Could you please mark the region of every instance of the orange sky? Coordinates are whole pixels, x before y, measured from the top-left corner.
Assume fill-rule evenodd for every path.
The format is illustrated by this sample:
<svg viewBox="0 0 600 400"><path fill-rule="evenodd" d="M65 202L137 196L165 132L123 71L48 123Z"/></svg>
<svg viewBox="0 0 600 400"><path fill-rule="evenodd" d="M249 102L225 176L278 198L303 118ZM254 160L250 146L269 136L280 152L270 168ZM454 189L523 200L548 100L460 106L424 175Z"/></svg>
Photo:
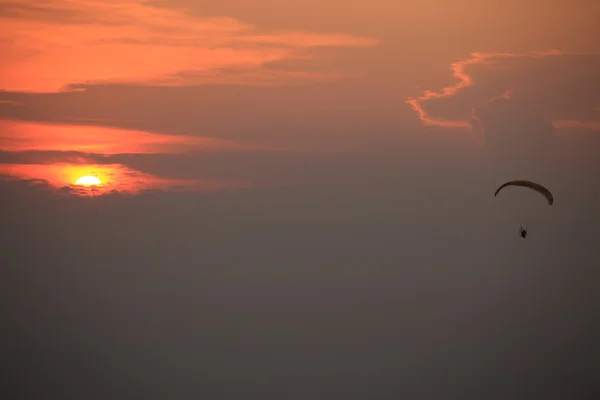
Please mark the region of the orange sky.
<svg viewBox="0 0 600 400"><path fill-rule="evenodd" d="M0 283L2 322L0 357L4 390L27 399L278 399L447 399L516 400L587 399L598 384L599 325L600 251L600 0L0 0ZM517 186L493 195L503 182L528 179L549 188L555 200L551 207L540 193Z"/></svg>
<svg viewBox="0 0 600 400"><path fill-rule="evenodd" d="M73 83L89 82L93 83L112 82L169 85L178 85L218 81L218 76L211 76L220 68L240 67L247 68L259 67L262 63L303 57L302 49L326 46L368 47L377 44L376 39L347 34L321 34L309 32L281 31L268 34L261 33L253 26L230 17L208 17L194 16L184 10L151 7L144 1L99 2L95 1L61 1L44 4L37 1L20 1L5 5L2 21L4 30L10 33L9 40L0 43L0 50L5 56L0 85L4 90L23 91L58 91ZM202 75L196 78L183 78L177 75L188 70L200 71ZM283 75L266 77L286 81L296 77Z"/></svg>
<svg viewBox="0 0 600 400"><path fill-rule="evenodd" d="M481 109L490 110L489 103L503 101L542 107L545 117L558 132L600 131L600 104L593 80L600 65L597 18L600 8L594 1L445 1L439 0L407 1L367 0L340 1L292 0L275 4L262 0L250 3L236 0L204 1L42 1L18 0L0 3L3 38L0 42L0 151L15 157L0 166L0 172L13 178L44 179L58 187L71 185L82 174L97 174L123 190L178 185L198 187L207 182L221 182L207 187L249 184L223 178L232 167L248 170L244 163L229 162L218 170L198 168L197 178L177 179L163 162L164 177L123 164L98 165L88 156L234 153L243 158L254 152L347 150L359 151L385 144L390 136L418 142L430 128L462 131L477 142L490 133L477 128L486 124ZM41 154L36 162L18 160L33 151Z"/></svg>

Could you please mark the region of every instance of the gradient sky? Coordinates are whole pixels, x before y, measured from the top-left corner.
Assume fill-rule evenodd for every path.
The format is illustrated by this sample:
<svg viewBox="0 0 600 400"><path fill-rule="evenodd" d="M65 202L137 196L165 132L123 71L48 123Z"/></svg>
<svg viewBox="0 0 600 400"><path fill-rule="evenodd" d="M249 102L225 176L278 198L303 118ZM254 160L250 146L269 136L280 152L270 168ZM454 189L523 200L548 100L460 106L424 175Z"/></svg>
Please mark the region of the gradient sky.
<svg viewBox="0 0 600 400"><path fill-rule="evenodd" d="M21 393L21 398L272 399L595 399L599 367L600 209L600 3L590 0L522 1L258 0L80 0L0 0L0 199L2 312L9 340L0 355L8 367L8 391ZM493 198L496 186L511 179L534 179L551 189L556 199L552 208L533 192L515 189ZM97 176L101 185L84 187L75 183L82 176ZM523 222L531 232L525 241L516 232Z"/></svg>

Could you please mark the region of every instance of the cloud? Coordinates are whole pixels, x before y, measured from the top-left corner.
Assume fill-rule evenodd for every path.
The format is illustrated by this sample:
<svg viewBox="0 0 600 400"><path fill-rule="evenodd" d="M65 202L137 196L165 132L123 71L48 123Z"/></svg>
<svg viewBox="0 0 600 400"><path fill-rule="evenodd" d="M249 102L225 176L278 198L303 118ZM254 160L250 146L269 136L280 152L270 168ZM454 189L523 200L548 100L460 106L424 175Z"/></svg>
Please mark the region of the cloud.
<svg viewBox="0 0 600 400"><path fill-rule="evenodd" d="M370 191L377 187L388 186L415 176L420 176L414 184L418 187L430 187L432 170L444 164L447 174L458 169L472 158L473 145L463 150L458 160L454 152L463 142L452 143L443 137L434 143L389 142L385 145L361 147L352 151L338 148L334 151L291 149L224 151L188 151L184 153L149 152L145 153L87 153L83 151L63 151L49 150L0 152L0 164L5 164L2 168L18 165L12 173L27 172L27 177L35 178L34 172L38 171L41 175L48 177L49 171L64 167L58 181L53 180L54 185L60 187L83 175L92 175L104 169L120 166L163 181L218 181L241 187L290 187L309 188L348 187L358 191ZM426 152L436 159L435 165L430 164L427 157L420 156ZM52 167L45 171L44 166Z"/></svg>
<svg viewBox="0 0 600 400"><path fill-rule="evenodd" d="M166 190L170 191L187 190L199 192L213 191L228 188L237 188L252 187L251 183L241 181L200 179L165 179L133 169L121 164L92 164L88 163L82 164L70 163L34 164L25 164L12 163L8 164L0 164L0 176L7 180L39 180L59 191L65 189L74 194L93 195L120 192L131 194L136 194L143 191L152 190ZM101 183L99 185L89 186L80 185L75 183L80 177L93 176L99 179Z"/></svg>
<svg viewBox="0 0 600 400"><path fill-rule="evenodd" d="M36 2L23 0L4 4L0 9L0 20L8 37L0 43L3 60L0 88L12 91L51 92L69 89L69 85L100 83L117 83L167 85L194 85L214 82L214 76L220 69L239 68L257 71L255 81L261 82L260 68L265 63L294 58L301 49L323 47L369 47L377 44L376 39L343 34L322 34L310 32L262 32L255 27L232 18L220 17L203 17L190 14L184 9L171 9L154 6L144 1L97 2L93 1L71 2L65 0L42 4ZM299 77L292 74L281 74L268 77L282 82L292 82L309 78L305 75L314 74L316 79L337 79L340 72L335 76L329 76L333 71L322 71L325 75L309 72Z"/></svg>
<svg viewBox="0 0 600 400"><path fill-rule="evenodd" d="M540 107L530 103L512 91L508 91L503 95L491 100L481 107L474 108L470 123L474 132L483 139L485 143L492 151L494 155L509 163L522 162L529 162L547 153L551 148L555 134L553 125L546 118Z"/></svg>
<svg viewBox="0 0 600 400"><path fill-rule="evenodd" d="M474 114L481 113L478 108L486 108L488 114L492 112L489 101L511 91L519 97L521 106L539 108L553 125L558 128L573 126L594 130L599 129L600 115L595 111L600 103L600 88L595 77L600 66L600 54L569 54L554 50L545 52L536 51L527 53L473 53L471 58L453 63L451 67L452 74L457 82L444 88L440 91L425 91L422 95L406 100L425 125L464 129L471 129L470 117ZM508 98L496 100L495 110L502 103L514 105L515 101L507 102ZM535 112L530 109L521 113ZM505 106L501 112L507 113ZM478 125L478 132L483 133Z"/></svg>
<svg viewBox="0 0 600 400"><path fill-rule="evenodd" d="M489 170L499 181L525 175L529 179L548 179L544 171L555 170L552 166L564 162L568 157L571 163L589 162L584 145L578 145L579 160L565 153L572 150L572 140L565 138L567 134L583 133L596 136L600 127L600 115L597 111L600 100L600 85L597 79L597 72L600 68L600 54L568 54L557 51L521 53L473 53L471 58L454 63L451 67L456 82L438 91L427 91L420 96L408 99L408 103L426 126L462 130L472 133L474 141L483 144ZM598 146L592 138L587 138L588 146Z"/></svg>
<svg viewBox="0 0 600 400"><path fill-rule="evenodd" d="M96 175L104 182L118 184L123 191L129 186L133 189L132 180L125 172L138 174L136 180L146 182L148 186L164 188L186 182L187 188L194 189L193 182L203 183L199 188L211 188L206 182L219 182L225 187L293 187L339 185L353 180L358 187L376 175L381 178L381 185L385 185L390 173L386 171L386 165L393 158L393 154L380 155L379 162L369 161L364 155L352 153L340 153L289 151L209 152L114 154L99 154L71 151L30 151L0 152L0 169L4 174L23 179L44 179L57 188L70 184L81 176Z"/></svg>
<svg viewBox="0 0 600 400"><path fill-rule="evenodd" d="M110 85L86 87L86 91L44 94L20 93L0 93L0 99L23 103L20 107L0 103L0 117L12 120L48 122L63 125L94 125L179 136L194 136L227 140L250 147L321 151L342 151L380 145L380 140L374 140L373 134L388 142L398 133L398 121L409 120L412 128L420 129L411 119L411 111L407 109L400 113L391 101L395 93L391 90L382 93L379 86L372 86L364 82L354 81L279 87L273 85L253 86L211 85L191 87L153 87ZM283 71L299 71L306 67L290 64L272 66ZM77 129L70 129L75 135ZM316 68L309 64L308 68Z"/></svg>
<svg viewBox="0 0 600 400"><path fill-rule="evenodd" d="M203 151L209 152L216 151L245 151L273 149L271 146L205 137L177 135L168 135L138 130L113 128L79 123L67 124L49 124L25 122L0 119L0 141L2 142L1 151L46 151L53 150L108 154L127 153L177 153Z"/></svg>
<svg viewBox="0 0 600 400"><path fill-rule="evenodd" d="M288 45L302 47L334 47L338 46L351 47L369 47L374 46L378 43L374 38L358 37L346 34L318 34L298 32L282 32L270 35L243 36L237 39L241 42L264 43L282 45Z"/></svg>
<svg viewBox="0 0 600 400"><path fill-rule="evenodd" d="M241 185L273 186L337 184L342 181L370 179L375 173L371 168L368 158L354 153L385 146L373 140L371 132L384 131L387 120L369 118L371 110L377 110L370 98L361 96L361 87L334 84L309 87L268 88L221 86L162 88L107 86L94 86L84 92L43 94L4 93L5 99L25 104L18 108L4 104L0 109L10 120L4 120L2 136L4 162L19 165L10 172L29 177L37 170L59 187L72 182L74 168L66 168L68 163L93 170L103 165L116 165L163 180L209 180ZM64 165L64 171L48 177L43 165ZM23 122L16 119L54 123ZM25 167L24 164L35 164L40 167ZM377 173L390 174L382 168Z"/></svg>
<svg viewBox="0 0 600 400"><path fill-rule="evenodd" d="M229 153L275 150L274 146L263 146L259 144L239 142L194 136L170 135L141 131L75 124L44 124L5 120L0 120L0 174L17 179L42 179L58 188L66 185L71 187L78 178L88 175L95 175L103 184L95 189L105 192L113 190L135 192L152 188L159 188L163 189L176 187L197 190L216 190L225 187L247 187L249 183L233 180L212 180L204 176L196 176L186 179L174 177L165 178L136 169L115 160L113 156L121 154L177 154L223 152Z"/></svg>

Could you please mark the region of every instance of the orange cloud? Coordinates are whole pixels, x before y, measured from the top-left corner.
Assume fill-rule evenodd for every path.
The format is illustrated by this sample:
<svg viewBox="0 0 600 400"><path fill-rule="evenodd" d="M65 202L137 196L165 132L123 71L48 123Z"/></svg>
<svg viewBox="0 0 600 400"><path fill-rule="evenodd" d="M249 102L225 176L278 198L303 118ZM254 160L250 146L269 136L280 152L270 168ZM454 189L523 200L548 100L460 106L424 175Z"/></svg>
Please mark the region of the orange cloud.
<svg viewBox="0 0 600 400"><path fill-rule="evenodd" d="M557 120L552 122L553 126L557 129L576 128L588 130L600 130L600 121L589 121L567 120Z"/></svg>
<svg viewBox="0 0 600 400"><path fill-rule="evenodd" d="M447 120L431 116L424 108L424 103L434 100L453 97L461 91L474 85L473 79L468 72L468 68L475 65L496 63L498 59L504 58L527 57L538 58L550 56L557 56L565 54L557 50L549 51L534 51L527 53L504 53L500 52L486 53L472 53L469 59L456 62L451 64L451 71L453 76L457 81L455 84L445 87L440 91L436 92L427 90L420 96L408 99L407 102L417 114L424 124L432 126L455 128L471 129L471 123L467 120ZM506 88L506 90L511 90L511 88Z"/></svg>
<svg viewBox="0 0 600 400"><path fill-rule="evenodd" d="M168 135L136 130L131 130L87 125L53 124L32 123L0 119L0 150L7 151L29 151L34 150L41 151L48 150L71 151L106 154L133 153L176 153L200 151L240 151L272 149L271 147L247 144L225 140L201 137L178 135Z"/></svg>
<svg viewBox="0 0 600 400"><path fill-rule="evenodd" d="M231 18L202 17L190 14L184 9L170 9L153 6L142 0L127 0L116 2L77 1L59 0L42 4L33 0L18 0L0 7L0 21L7 38L0 42L3 64L0 76L0 89L15 91L50 92L63 90L71 84L112 83L139 83L159 85L188 85L205 83L208 76L209 82L222 69L256 69L267 63L296 57L300 47L337 46L363 47L376 45L375 39L342 34L324 34L293 32L261 33L255 27ZM295 75L279 73L276 78L294 82ZM329 76L314 73L318 79Z"/></svg>
<svg viewBox="0 0 600 400"><path fill-rule="evenodd" d="M236 40L240 42L249 42L271 44L276 44L288 46L309 47L329 46L352 47L368 47L377 45L377 41L371 38L359 37L343 34L328 34L328 35L297 32L281 32L281 33L269 35L252 35L239 37Z"/></svg>

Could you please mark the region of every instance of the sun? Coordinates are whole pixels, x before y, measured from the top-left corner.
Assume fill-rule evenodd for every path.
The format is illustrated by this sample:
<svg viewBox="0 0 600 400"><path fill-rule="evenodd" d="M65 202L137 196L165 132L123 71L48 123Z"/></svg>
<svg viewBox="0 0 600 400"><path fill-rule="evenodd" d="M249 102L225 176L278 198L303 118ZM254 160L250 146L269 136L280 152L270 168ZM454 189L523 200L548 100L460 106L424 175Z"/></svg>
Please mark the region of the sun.
<svg viewBox="0 0 600 400"><path fill-rule="evenodd" d="M76 180L75 184L77 185L88 186L92 186L99 185L102 183L97 177L93 176L83 176Z"/></svg>

